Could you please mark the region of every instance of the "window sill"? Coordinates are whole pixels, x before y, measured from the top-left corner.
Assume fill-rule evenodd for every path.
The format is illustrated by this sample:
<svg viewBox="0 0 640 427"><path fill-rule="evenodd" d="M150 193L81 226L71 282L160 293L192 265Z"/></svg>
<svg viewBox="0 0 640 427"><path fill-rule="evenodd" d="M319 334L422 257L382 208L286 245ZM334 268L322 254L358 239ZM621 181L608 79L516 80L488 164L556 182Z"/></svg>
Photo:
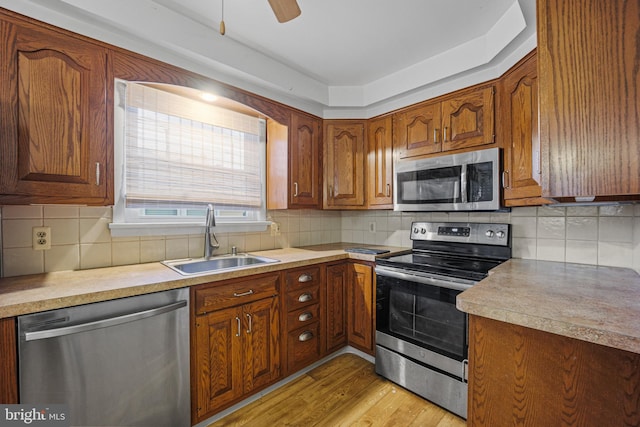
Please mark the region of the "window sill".
<svg viewBox="0 0 640 427"><path fill-rule="evenodd" d="M174 223L110 223L109 228L112 237L151 236L178 235L202 234L206 231L203 223L184 223L180 224ZM230 223L222 223L213 228L213 232L220 233L247 232L261 232L266 231L271 222L269 221L252 221L254 222Z"/></svg>

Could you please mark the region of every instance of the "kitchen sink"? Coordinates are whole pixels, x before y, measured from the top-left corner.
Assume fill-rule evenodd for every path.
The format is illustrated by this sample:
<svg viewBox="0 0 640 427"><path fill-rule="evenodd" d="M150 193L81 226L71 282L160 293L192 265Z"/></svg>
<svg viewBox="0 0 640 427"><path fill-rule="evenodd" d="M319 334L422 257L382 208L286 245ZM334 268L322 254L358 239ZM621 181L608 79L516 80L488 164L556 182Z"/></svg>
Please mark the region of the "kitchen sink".
<svg viewBox="0 0 640 427"><path fill-rule="evenodd" d="M183 275L192 275L234 270L252 266L278 262L280 260L248 254L239 254L235 255L222 255L208 258L186 259L167 261L161 263Z"/></svg>

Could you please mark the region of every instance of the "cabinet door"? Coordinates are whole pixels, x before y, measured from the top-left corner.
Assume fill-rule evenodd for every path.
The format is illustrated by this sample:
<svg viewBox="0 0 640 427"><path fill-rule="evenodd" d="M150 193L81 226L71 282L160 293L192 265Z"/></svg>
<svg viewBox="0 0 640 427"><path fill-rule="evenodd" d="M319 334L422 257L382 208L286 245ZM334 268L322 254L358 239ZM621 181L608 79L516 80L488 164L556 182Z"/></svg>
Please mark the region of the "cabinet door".
<svg viewBox="0 0 640 427"><path fill-rule="evenodd" d="M326 347L328 352L336 350L347 344L347 337L347 285L349 278L347 271L349 264L343 262L342 264L332 265L327 267L326 293Z"/></svg>
<svg viewBox="0 0 640 427"><path fill-rule="evenodd" d="M0 94L3 101L1 116L3 124L0 128L0 142L3 154L0 158L0 203L64 203L113 204L112 184L107 181L112 180L111 146L107 144L107 128L112 125L107 119L107 56L106 49L62 33L25 23L0 22L3 37L2 50L3 66L0 75Z"/></svg>
<svg viewBox="0 0 640 427"><path fill-rule="evenodd" d="M500 128L503 141L504 168L503 173L503 192L506 206L519 206L546 203L541 197L541 187L540 150L538 130L538 98L537 65L535 52L528 56L505 75L501 82L499 116L500 114Z"/></svg>
<svg viewBox="0 0 640 427"><path fill-rule="evenodd" d="M256 388L267 384L278 378L280 374L280 328L278 302L278 297L272 297L243 306L244 368L244 392L246 393Z"/></svg>
<svg viewBox="0 0 640 427"><path fill-rule="evenodd" d="M206 415L240 397L243 392L242 358L243 347L242 343L244 331L243 329L242 308L232 307L196 317L195 340L195 378L197 394L196 414L201 419Z"/></svg>
<svg viewBox="0 0 640 427"><path fill-rule="evenodd" d="M348 331L348 338L349 344L369 353L373 353L373 335L374 331L373 326L373 270L371 266L362 264L351 264L349 271L349 280L347 288L347 297L348 313L347 317Z"/></svg>
<svg viewBox="0 0 640 427"><path fill-rule="evenodd" d="M367 176L368 180L367 200L369 206L379 208L385 208L392 207L393 201L392 197L393 177L393 156L392 117L388 116L378 119L371 120L368 124Z"/></svg>
<svg viewBox="0 0 640 427"><path fill-rule="evenodd" d="M417 107L401 112L395 114L393 118L393 131L394 137L393 148L399 158L419 156L440 152L442 149L441 137L441 106L440 102L424 103Z"/></svg>
<svg viewBox="0 0 640 427"><path fill-rule="evenodd" d="M289 131L289 164L290 176L289 201L290 207L320 208L322 206L321 191L321 138L320 121L314 118L297 113L291 113L291 125Z"/></svg>
<svg viewBox="0 0 640 427"><path fill-rule="evenodd" d="M494 123L494 89L492 85L488 87L469 90L442 101L443 151L459 149L494 143L495 138Z"/></svg>
<svg viewBox="0 0 640 427"><path fill-rule="evenodd" d="M325 146L326 166L325 173L326 207L363 207L365 200L364 171L365 167L364 148L364 123L348 121L326 121L325 126Z"/></svg>
<svg viewBox="0 0 640 427"><path fill-rule="evenodd" d="M537 7L540 104L540 137L542 152L542 178L543 196L558 198L566 197L627 196L640 194L640 41L640 5L637 1L615 0L606 1L590 0L571 2L560 0L537 0Z"/></svg>

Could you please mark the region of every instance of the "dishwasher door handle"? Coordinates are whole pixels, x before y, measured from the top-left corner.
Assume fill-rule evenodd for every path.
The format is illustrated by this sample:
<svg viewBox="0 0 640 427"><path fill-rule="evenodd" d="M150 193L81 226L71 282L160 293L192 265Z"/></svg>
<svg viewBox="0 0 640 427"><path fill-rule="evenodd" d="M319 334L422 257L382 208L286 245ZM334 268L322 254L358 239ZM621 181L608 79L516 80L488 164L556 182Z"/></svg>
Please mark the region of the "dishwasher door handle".
<svg viewBox="0 0 640 427"><path fill-rule="evenodd" d="M25 341L33 341L43 339L63 336L81 332L84 332L131 322L170 312L178 309L187 306L187 300L181 300L174 303L142 311L104 319L89 322L76 325L46 330L26 332L24 334Z"/></svg>

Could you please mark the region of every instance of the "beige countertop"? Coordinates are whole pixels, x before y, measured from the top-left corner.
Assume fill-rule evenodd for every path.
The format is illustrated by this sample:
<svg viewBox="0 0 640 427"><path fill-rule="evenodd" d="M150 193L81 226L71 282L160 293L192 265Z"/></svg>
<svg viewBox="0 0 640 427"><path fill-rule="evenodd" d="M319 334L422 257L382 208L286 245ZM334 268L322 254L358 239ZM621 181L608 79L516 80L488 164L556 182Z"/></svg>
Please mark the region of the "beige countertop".
<svg viewBox="0 0 640 427"><path fill-rule="evenodd" d="M373 248L390 250L390 254L405 252L410 249L404 248L343 243L338 243L297 248L280 249L250 253L280 260L280 262L203 275L183 276L158 262L152 263L73 271L65 271L0 279L0 318L8 317L101 301L190 286L258 274L305 266L311 264L349 259L365 261L375 261L375 256L345 252L344 248L365 246Z"/></svg>
<svg viewBox="0 0 640 427"><path fill-rule="evenodd" d="M512 259L494 269L487 278L457 297L457 307L467 313L599 344L640 354L640 275L631 269L518 259Z"/></svg>

